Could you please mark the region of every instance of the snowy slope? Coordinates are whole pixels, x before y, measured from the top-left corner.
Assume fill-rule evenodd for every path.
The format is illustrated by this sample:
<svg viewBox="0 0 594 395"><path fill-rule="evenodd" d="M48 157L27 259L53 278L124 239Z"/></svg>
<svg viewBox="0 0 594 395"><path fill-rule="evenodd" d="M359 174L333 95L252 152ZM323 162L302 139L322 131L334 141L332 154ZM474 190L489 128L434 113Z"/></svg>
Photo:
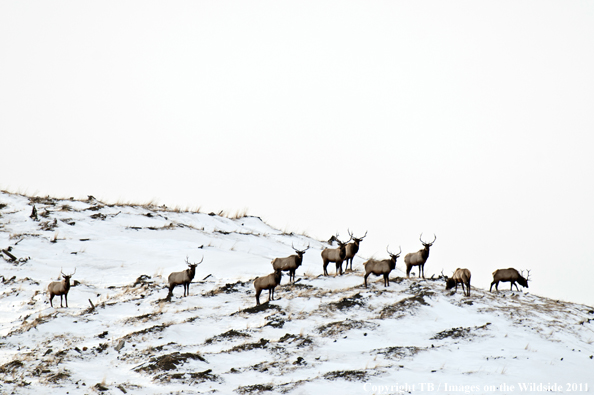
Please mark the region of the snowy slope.
<svg viewBox="0 0 594 395"><path fill-rule="evenodd" d="M400 269L392 272L390 287L384 288L381 278L374 278L367 290L362 285L362 257L355 258L355 271L335 278L332 263L329 277L323 277L320 253L328 244L301 235L285 234L254 217L232 219L200 213L178 212L161 207L105 205L93 199L82 201L36 198L0 193L0 247L19 259L13 262L4 252L0 267L0 393L105 393L120 394L209 393L278 393L307 394L337 391L343 394L386 393L518 393L521 389L592 392L594 364L594 308L520 292L511 292L504 283L498 294L474 287L470 298L444 291L444 279L406 279ZM310 245L294 285L282 284L275 293L279 299L255 309L253 278L272 272L270 260L292 254L291 244L300 249ZM175 288L173 300L167 301L166 278L170 272L184 270L186 257L193 263L203 258L187 298L182 298L182 287ZM46 291L49 283L76 269L67 308L60 308L57 297L51 309ZM39 222L29 218L33 205L38 209Z"/></svg>

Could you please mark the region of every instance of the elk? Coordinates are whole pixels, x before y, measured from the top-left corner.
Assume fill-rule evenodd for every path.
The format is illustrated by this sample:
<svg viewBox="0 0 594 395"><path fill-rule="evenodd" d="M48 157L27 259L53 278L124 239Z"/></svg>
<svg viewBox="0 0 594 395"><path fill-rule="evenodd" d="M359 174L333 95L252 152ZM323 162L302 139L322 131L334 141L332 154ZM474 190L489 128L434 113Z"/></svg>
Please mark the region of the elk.
<svg viewBox="0 0 594 395"><path fill-rule="evenodd" d="M64 274L61 268L61 274L63 278L63 281L52 282L48 285L48 289L50 302L51 307L53 308L53 297L59 295L60 297L61 307L63 307L62 302L62 296L64 296L66 307L68 307L67 297L70 287L70 281L71 277L76 273L76 267L72 274Z"/></svg>
<svg viewBox="0 0 594 395"><path fill-rule="evenodd" d="M189 296L189 286L195 275L196 268L199 264L203 262L204 256L201 261L197 263L191 263L188 261L188 257L186 257L186 262L190 268L179 272L174 272L170 274L168 278L169 286L169 290L168 297L172 296L173 289L178 285L183 285L184 291L183 297Z"/></svg>
<svg viewBox="0 0 594 395"><path fill-rule="evenodd" d="M448 279L446 276L446 291L454 287L455 287L455 292L457 292L457 287L459 283L462 285L463 293L464 291L465 296L470 296L470 287L471 273L469 269L465 269L457 268L452 277ZM466 290L464 289L466 285Z"/></svg>
<svg viewBox="0 0 594 395"><path fill-rule="evenodd" d="M395 269L397 260L401 253L401 247L398 254L392 254L388 249L389 245L386 250L390 256L390 259L378 260L371 259L364 263L364 267L366 273L364 277L364 284L367 289L367 279L370 274L373 274L377 276L383 275L384 279L384 285L385 287L389 286L389 275L391 271Z"/></svg>
<svg viewBox="0 0 594 395"><path fill-rule="evenodd" d="M267 289L269 290L269 297L268 302L274 299L274 290L276 286L280 285L282 276L282 270L278 269L275 269L274 273L272 273L263 277L257 277L254 281L254 285L256 293L256 299L257 305L260 305L260 301L259 298L262 290Z"/></svg>
<svg viewBox="0 0 594 395"><path fill-rule="evenodd" d="M352 265L353 259L359 249L359 244L367 234L366 230L365 235L360 238L354 237L352 233L348 230L350 236L353 241L352 243L348 243L346 247L346 254L345 258L346 262L345 267L345 271L349 269L349 262L350 264L350 269L352 272Z"/></svg>
<svg viewBox="0 0 594 395"><path fill-rule="evenodd" d="M491 283L490 290L491 291L494 284L496 287L497 292L499 282L510 282L510 291L513 290L513 284L519 292L519 289L516 282L524 287L528 288L529 270L526 279L514 268L510 268L506 269L498 269L492 273L493 277L493 282Z"/></svg>
<svg viewBox="0 0 594 395"><path fill-rule="evenodd" d="M304 250L297 250L292 243L292 247L296 254L283 258L275 258L271 263L274 270L289 271L289 281L295 282L295 273L298 268L302 265L303 257L304 253L309 249L310 245Z"/></svg>
<svg viewBox="0 0 594 395"><path fill-rule="evenodd" d="M422 273L422 277L425 278L424 273L424 266L429 256L430 248L436 240L436 236L434 234L434 240L430 243L426 243L422 241L422 232L420 238L421 243L423 244L424 248L414 253L409 253L404 257L404 261L406 265L407 269L407 277L410 277L410 272L413 266L419 266L419 273L418 277L421 277L421 271Z"/></svg>
<svg viewBox="0 0 594 395"><path fill-rule="evenodd" d="M342 267L342 263L346 256L346 246L350 239L346 242L341 242L338 238L338 233L335 238L339 245L339 247L334 249L331 248L327 248L322 251L321 254L323 261L323 265L324 275L327 276L328 275L327 268L329 262L336 262L336 275L343 274Z"/></svg>

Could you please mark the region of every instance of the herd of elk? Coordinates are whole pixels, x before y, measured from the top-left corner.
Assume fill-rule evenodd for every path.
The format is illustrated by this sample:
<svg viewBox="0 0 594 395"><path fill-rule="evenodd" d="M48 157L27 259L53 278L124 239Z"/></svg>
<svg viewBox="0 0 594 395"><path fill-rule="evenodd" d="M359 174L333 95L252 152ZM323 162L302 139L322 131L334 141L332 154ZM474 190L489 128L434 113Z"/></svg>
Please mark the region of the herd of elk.
<svg viewBox="0 0 594 395"><path fill-rule="evenodd" d="M274 289L280 285L283 271L289 271L289 283L295 283L295 272L303 263L304 254L310 248L310 244L302 251L291 245L295 254L282 258L276 258L271 261L274 272L262 277L256 277L253 283L256 291L256 304L260 306L260 295L263 290L269 290L269 301L274 300ZM360 238L354 236L349 230L349 240L345 242L340 241L337 234L329 240L329 245L334 241L339 243L339 248L327 248L322 250L321 254L323 262L323 275L328 276L327 267L330 261L336 263L336 275L343 274L342 263L347 260L345 271L349 268L352 272L352 261L359 249L360 242L366 237L367 232ZM389 275L396 267L396 262L402 252L401 247L398 254L390 253L389 246L385 249L391 258L382 260L370 259L363 264L365 272L364 277L364 285L367 289L367 280L370 275L383 276L384 286L389 287ZM189 268L183 271L171 273L168 278L169 288L168 299L173 295L173 290L178 284L184 287L183 297L189 296L189 286L195 276L196 267L203 262L204 257L198 263L190 263L186 256L186 262ZM406 268L406 274L409 278L411 270L415 265L419 267L418 277L425 278L424 266L429 256L430 248L436 240L436 235L432 242L423 242L422 232L419 239L424 248L416 252L405 254L404 261ZM493 272L493 279L489 291L491 292L494 284L497 292L499 282L510 282L510 291L514 285L519 292L518 283L524 287L528 288L529 274L525 277L512 267L507 269L499 269ZM70 279L76 272L76 268L72 274L65 274L61 271L62 281L51 282L48 287L50 305L53 309L53 296L60 296L60 307L63 307L62 296L68 308L67 296L70 288ZM469 297L471 289L470 283L471 277L471 270L458 268L451 277L445 276L446 290L455 289L461 284L464 295Z"/></svg>

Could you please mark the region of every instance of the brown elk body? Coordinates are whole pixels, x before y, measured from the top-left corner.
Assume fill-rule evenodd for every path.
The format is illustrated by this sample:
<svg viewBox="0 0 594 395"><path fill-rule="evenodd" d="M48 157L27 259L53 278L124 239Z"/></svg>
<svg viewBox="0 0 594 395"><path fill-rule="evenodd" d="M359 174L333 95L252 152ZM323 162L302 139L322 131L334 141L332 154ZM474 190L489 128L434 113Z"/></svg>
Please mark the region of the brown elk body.
<svg viewBox="0 0 594 395"><path fill-rule="evenodd" d="M457 268L452 277L450 278L446 278L446 290L448 290L455 287L455 292L457 292L457 285L461 283L463 291L466 296L470 296L470 286L471 274L470 270L466 269ZM466 290L464 289L466 285Z"/></svg>
<svg viewBox="0 0 594 395"><path fill-rule="evenodd" d="M292 249L297 253L284 258L276 258L271 262L274 270L289 271L289 281L295 282L295 273L298 268L302 265L303 257L304 253L309 249L309 245L305 250L297 250L292 245Z"/></svg>
<svg viewBox="0 0 594 395"><path fill-rule="evenodd" d="M506 269L498 269L492 273L493 275L493 282L491 283L490 290L491 291L494 284L496 287L497 292L498 290L498 282L510 282L510 290L513 290L513 285L515 285L517 290L519 291L518 285L515 283L518 283L524 287L528 288L528 279L523 277L516 269L512 268Z"/></svg>
<svg viewBox="0 0 594 395"><path fill-rule="evenodd" d="M345 267L345 271L349 269L349 264L352 272L352 265L353 259L359 249L359 244L367 234L367 230L365 235L360 238L355 238L349 230L349 234L353 242L347 244L346 249L345 262L346 260Z"/></svg>
<svg viewBox="0 0 594 395"><path fill-rule="evenodd" d="M257 277L254 281L254 285L256 293L256 299L257 305L260 305L260 301L259 298L262 291L266 289L269 291L269 297L268 301L274 300L274 291L276 286L280 285L282 276L282 270L275 270L275 272L263 277Z"/></svg>
<svg viewBox="0 0 594 395"><path fill-rule="evenodd" d="M172 296L173 289L178 285L182 285L184 290L183 296L189 296L189 286L195 275L196 267L203 261L204 256L201 261L197 263L190 263L186 257L186 262L190 268L179 272L174 272L169 275L168 280L169 286L169 290L168 297Z"/></svg>
<svg viewBox="0 0 594 395"><path fill-rule="evenodd" d="M381 260L377 260L371 259L364 263L365 272L364 279L364 284L367 289L367 279L370 274L374 274L375 276L383 275L385 287L389 286L389 275L391 271L395 269L397 259L401 253L401 248L399 254L394 254L390 253L387 248L388 255L390 255L390 259Z"/></svg>
<svg viewBox="0 0 594 395"><path fill-rule="evenodd" d="M327 248L322 251L321 254L323 261L323 267L324 275L327 276L328 275L327 268L329 262L336 262L336 275L343 274L342 268L342 264L346 256L346 246L348 242L342 242L337 238L338 234L335 239L339 245L339 247L334 249L332 248Z"/></svg>
<svg viewBox="0 0 594 395"><path fill-rule="evenodd" d="M61 272L63 279L62 281L52 282L48 285L48 289L50 302L51 307L53 308L53 300L54 296L60 296L61 307L63 307L62 302L62 296L64 296L66 307L68 307L67 297L70 287L70 281L71 277L76 273L76 267L75 270L72 274L68 275Z"/></svg>
<svg viewBox="0 0 594 395"><path fill-rule="evenodd" d="M413 266L419 266L419 273L418 277L421 277L421 272L423 278L425 278L424 271L424 266L429 256L430 248L436 240L436 236L434 234L434 239L431 243L427 243L423 242L421 233L420 240L422 244L423 244L424 248L418 251L413 253L409 253L405 256L404 261L406 265L406 271L407 277L410 277L410 272Z"/></svg>

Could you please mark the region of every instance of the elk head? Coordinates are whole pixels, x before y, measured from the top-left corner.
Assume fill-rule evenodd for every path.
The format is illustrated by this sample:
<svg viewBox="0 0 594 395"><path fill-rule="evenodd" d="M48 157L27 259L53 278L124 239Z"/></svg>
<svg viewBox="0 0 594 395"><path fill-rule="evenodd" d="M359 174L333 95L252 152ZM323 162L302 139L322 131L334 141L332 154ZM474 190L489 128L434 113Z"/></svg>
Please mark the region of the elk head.
<svg viewBox="0 0 594 395"><path fill-rule="evenodd" d="M307 247L305 250L299 250L294 247L292 242L292 247L293 249L297 254L300 258L302 258L304 254L310 247L309 243Z"/></svg>
<svg viewBox="0 0 594 395"><path fill-rule="evenodd" d="M420 240L423 246L427 249L433 245L436 240L436 236L434 233L434 240L432 242L428 243L424 242L422 239L422 234L421 232L420 239Z"/></svg>
<svg viewBox="0 0 594 395"><path fill-rule="evenodd" d="M190 263L188 258L187 256L185 261L188 265L190 269L190 270L194 269L200 264L203 262L204 257L202 257L201 261L197 263Z"/></svg>
<svg viewBox="0 0 594 395"><path fill-rule="evenodd" d="M397 258L401 255L401 248L399 245L399 253L397 254L392 254L389 250L389 244L386 249L386 250L390 256L393 261L396 262Z"/></svg>
<svg viewBox="0 0 594 395"><path fill-rule="evenodd" d="M361 238L357 238L353 236L353 235L348 228L348 232L351 240L352 239L354 241L357 246L358 246L361 241L366 237L367 233L367 230L365 233Z"/></svg>
<svg viewBox="0 0 594 395"><path fill-rule="evenodd" d="M62 267L61 269L61 274L65 281L66 279L66 282L70 282L68 281L70 280L73 275L74 277L75 271L76 273L76 268L75 268L73 273L71 274L64 274L62 271Z"/></svg>

